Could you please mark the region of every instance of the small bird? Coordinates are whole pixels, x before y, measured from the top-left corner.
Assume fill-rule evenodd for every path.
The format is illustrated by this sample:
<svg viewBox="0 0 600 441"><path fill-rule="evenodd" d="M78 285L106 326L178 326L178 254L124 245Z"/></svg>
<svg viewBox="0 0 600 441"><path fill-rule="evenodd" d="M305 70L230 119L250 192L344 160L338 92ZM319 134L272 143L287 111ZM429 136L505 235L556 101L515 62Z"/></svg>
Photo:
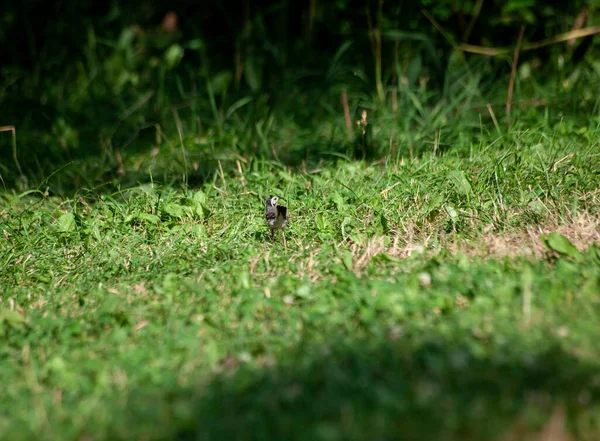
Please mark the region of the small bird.
<svg viewBox="0 0 600 441"><path fill-rule="evenodd" d="M287 224L287 207L280 205L276 205L279 199L278 197L269 196L266 200L266 212L265 217L271 232L272 239L274 238L275 230L278 229L282 230L284 245L285 246L286 242L284 230L283 230Z"/></svg>

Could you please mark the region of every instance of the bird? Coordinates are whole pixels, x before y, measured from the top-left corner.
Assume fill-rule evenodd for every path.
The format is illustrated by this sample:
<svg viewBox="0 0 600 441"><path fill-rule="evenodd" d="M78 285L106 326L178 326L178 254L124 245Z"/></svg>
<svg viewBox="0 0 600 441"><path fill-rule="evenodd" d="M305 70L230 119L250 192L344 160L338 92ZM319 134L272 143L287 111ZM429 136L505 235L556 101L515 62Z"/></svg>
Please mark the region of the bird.
<svg viewBox="0 0 600 441"><path fill-rule="evenodd" d="M266 210L265 217L269 227L271 231L271 238L274 239L275 230L278 229L282 230L284 245L285 247L286 241L285 236L284 229L287 224L288 220L287 213L287 207L280 205L276 205L279 199L278 197L270 196L266 200Z"/></svg>

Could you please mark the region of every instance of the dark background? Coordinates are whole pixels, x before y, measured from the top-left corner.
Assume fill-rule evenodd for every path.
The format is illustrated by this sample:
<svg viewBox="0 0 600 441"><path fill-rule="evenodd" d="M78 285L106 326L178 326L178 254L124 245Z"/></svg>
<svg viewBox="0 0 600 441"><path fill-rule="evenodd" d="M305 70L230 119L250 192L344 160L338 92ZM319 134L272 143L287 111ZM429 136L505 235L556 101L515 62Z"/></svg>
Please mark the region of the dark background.
<svg viewBox="0 0 600 441"><path fill-rule="evenodd" d="M175 146L180 128L187 152L202 163L195 179L202 180L211 173L215 152L276 159L292 166L323 159L323 152L375 159L384 155L376 139L357 153L356 140L346 137L340 96L346 91L353 120L366 108L392 130L422 132L427 121L417 124L407 117L415 108L415 100L430 109L443 100L454 105L444 121L459 116L479 124L481 112L489 102L502 120L514 47L524 25L523 45L596 23L597 1L546 2L527 0L495 1L295 1L190 1L148 2L34 1L6 2L0 10L0 125L16 126L19 167L15 163L10 132L0 132L0 171L5 187L41 185L62 166L88 160L97 165L90 186L118 179L124 157L116 152L149 152L156 144L156 126ZM594 35L567 44L563 42L520 53L519 66L527 68L535 80L522 84L517 77L514 100L518 109L532 110L539 101L550 105L550 117L577 116L593 109L597 101L589 96L590 81L586 73L592 69L597 48ZM290 140L292 134L317 133L321 122L330 119L339 122L339 130L325 137ZM508 47L506 54L494 57L460 51L462 42L483 47ZM469 106L456 105L471 79L477 90L469 99ZM418 145L413 135L403 148L418 155ZM583 73L573 82L568 75L584 64ZM395 105L394 117L385 117ZM131 175L131 184L142 178ZM588 88L588 99L581 95Z"/></svg>

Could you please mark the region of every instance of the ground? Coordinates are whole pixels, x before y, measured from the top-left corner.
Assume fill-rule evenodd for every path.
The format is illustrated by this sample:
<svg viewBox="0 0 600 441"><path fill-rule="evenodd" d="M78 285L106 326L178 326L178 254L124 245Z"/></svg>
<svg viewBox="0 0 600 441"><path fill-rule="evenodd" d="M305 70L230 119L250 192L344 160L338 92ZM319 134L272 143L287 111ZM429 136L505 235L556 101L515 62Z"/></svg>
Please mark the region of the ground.
<svg viewBox="0 0 600 441"><path fill-rule="evenodd" d="M61 197L45 191L19 193L7 190L1 193L0 304L0 371L5 391L0 406L0 438L13 440L316 439L430 439L447 440L530 439L550 433L558 439L596 439L600 433L600 329L597 325L600 302L600 196L597 134L567 133L547 127L513 132L501 148L491 147L492 142L472 143L468 149L390 155L380 162L344 159L299 168L243 157L219 169L204 183L174 186L150 182L116 191L82 190ZM264 218L264 198L277 194L290 211L285 248L279 233L272 242ZM146 159L124 158L124 175Z"/></svg>

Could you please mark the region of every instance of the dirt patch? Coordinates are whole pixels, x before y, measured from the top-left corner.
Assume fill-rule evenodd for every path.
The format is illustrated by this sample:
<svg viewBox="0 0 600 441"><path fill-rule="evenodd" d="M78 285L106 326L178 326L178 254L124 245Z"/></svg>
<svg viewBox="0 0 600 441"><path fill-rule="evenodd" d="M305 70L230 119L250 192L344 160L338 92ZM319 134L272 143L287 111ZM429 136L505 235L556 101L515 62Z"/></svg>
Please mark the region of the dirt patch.
<svg viewBox="0 0 600 441"><path fill-rule="evenodd" d="M410 230L406 235L398 234L394 236L392 244L385 246L385 238L381 237L370 241L367 245L355 243L350 246L354 259L354 269L359 270L368 264L376 255L383 254L398 258L406 258L415 253L425 253L439 249L446 249L454 254L461 253L475 257L495 258L524 256L534 258L544 258L553 253L546 248L540 239L540 235L555 232L562 234L570 240L580 251L584 251L595 242L600 243L600 216L594 216L584 213L568 219L556 219L541 225L527 227L521 230L515 229L498 233L484 232L474 239L457 238L455 234L449 234L441 240L442 246L434 249L431 243L432 235L423 235L413 234Z"/></svg>
<svg viewBox="0 0 600 441"><path fill-rule="evenodd" d="M540 239L540 235L556 232L568 238L580 251L584 251L595 242L600 242L600 218L591 216L587 214L582 214L577 217L562 222L552 221L542 225L528 227L521 231L509 231L502 234L484 234L473 243L469 243L463 240L447 246L452 252L462 252L468 255L491 257L512 257L523 256L539 258L547 257L552 252L546 248Z"/></svg>

